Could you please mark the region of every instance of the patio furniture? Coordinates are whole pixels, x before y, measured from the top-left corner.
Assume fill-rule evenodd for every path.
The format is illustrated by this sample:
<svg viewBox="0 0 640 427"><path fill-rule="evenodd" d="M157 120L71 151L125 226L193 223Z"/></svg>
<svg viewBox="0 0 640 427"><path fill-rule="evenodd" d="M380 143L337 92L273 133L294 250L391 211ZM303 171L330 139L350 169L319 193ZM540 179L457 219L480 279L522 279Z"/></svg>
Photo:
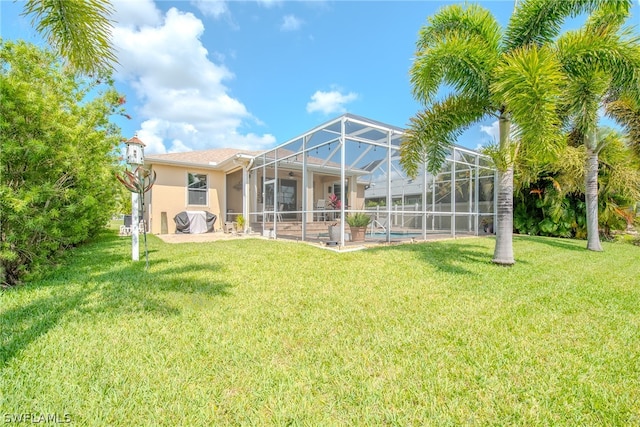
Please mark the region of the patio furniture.
<svg viewBox="0 0 640 427"><path fill-rule="evenodd" d="M315 206L316 211L322 211L320 212L315 212L314 217L314 221L321 217L322 217L323 222L325 219L325 215L326 203L325 199L320 199L317 201L316 208Z"/></svg>
<svg viewBox="0 0 640 427"><path fill-rule="evenodd" d="M176 233L195 234L205 233L214 231L214 225L218 216L207 211L182 211L175 216L174 220L176 224Z"/></svg>

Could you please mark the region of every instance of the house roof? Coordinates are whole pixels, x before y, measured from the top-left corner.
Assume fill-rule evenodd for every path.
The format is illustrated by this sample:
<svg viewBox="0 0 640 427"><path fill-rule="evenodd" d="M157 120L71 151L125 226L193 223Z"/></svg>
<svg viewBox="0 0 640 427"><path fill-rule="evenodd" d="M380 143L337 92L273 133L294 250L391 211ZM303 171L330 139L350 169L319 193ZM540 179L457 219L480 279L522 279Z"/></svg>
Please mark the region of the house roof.
<svg viewBox="0 0 640 427"><path fill-rule="evenodd" d="M233 160L252 158L261 153L263 151L255 151L230 148L213 149L175 153L147 155L145 159L145 163L154 164L162 164L181 165L198 166L215 169L227 169Z"/></svg>

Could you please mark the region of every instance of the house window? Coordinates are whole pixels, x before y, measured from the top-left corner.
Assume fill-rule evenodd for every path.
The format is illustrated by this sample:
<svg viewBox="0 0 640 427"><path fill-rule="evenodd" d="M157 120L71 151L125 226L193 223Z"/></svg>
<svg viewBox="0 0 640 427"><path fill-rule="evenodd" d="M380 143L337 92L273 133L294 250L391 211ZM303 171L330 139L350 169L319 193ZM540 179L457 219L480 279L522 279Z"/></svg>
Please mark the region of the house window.
<svg viewBox="0 0 640 427"><path fill-rule="evenodd" d="M208 183L207 175L203 174L198 174L188 173L188 205L198 205L205 206L207 205Z"/></svg>

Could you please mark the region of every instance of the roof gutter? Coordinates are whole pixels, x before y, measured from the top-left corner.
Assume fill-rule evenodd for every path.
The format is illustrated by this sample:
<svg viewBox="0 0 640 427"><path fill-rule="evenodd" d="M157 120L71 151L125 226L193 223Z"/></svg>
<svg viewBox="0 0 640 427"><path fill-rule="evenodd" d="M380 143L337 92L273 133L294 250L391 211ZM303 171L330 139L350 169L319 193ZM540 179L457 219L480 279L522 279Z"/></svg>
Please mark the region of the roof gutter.
<svg viewBox="0 0 640 427"><path fill-rule="evenodd" d="M184 166L193 168L194 167L209 169L220 169L219 164L215 162L203 163L198 163L183 161L170 160L151 158L145 158L145 163L152 164L159 164L175 166Z"/></svg>
<svg viewBox="0 0 640 427"><path fill-rule="evenodd" d="M216 170L228 171L237 165L252 167L255 156L239 153L220 162L196 163L188 161L182 161L162 159L148 157L145 159L145 163L150 164L159 164L175 166L190 167L195 167Z"/></svg>

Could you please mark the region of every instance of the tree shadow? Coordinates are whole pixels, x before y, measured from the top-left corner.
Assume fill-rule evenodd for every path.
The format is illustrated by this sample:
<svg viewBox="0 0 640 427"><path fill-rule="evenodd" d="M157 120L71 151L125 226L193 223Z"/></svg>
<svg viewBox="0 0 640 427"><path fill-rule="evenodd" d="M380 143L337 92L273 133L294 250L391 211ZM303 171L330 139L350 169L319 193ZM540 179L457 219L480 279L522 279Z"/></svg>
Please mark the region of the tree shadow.
<svg viewBox="0 0 640 427"><path fill-rule="evenodd" d="M491 262L491 254L485 246L470 244L462 245L441 241L439 242L430 242L415 244L407 244L377 248L372 251L398 251L409 252L415 255L418 259L431 265L438 270L448 273L459 275L472 275L476 273L462 266L467 263L479 263L486 264Z"/></svg>
<svg viewBox="0 0 640 427"><path fill-rule="evenodd" d="M108 237L97 244L88 246L67 257L64 267L57 268L41 281L31 283L27 286L6 291L5 297L10 293L33 292L34 288L45 288L47 296L33 300L24 305L0 312L0 369L4 368L15 356L70 316L76 313L82 318L93 319L97 316L110 317L131 314L144 314L161 317L178 316L181 312L180 307L169 303L172 299L170 293L196 294L203 297L212 298L227 296L232 285L220 278L220 264L210 263L165 266L166 260L156 260L149 271L145 271L144 260L134 263L124 262L120 241ZM87 258L98 260L94 263L89 262Z"/></svg>
<svg viewBox="0 0 640 427"><path fill-rule="evenodd" d="M465 265L473 264L478 265L491 265L501 269L502 267L492 262L492 249L480 245L467 243L463 244L457 242L443 241L433 241L415 244L407 244L377 248L372 249L372 251L401 251L414 253L416 258L431 265L436 269L443 272L458 275L471 275L475 276L477 272L466 268ZM528 264L527 262L517 258L516 263Z"/></svg>
<svg viewBox="0 0 640 427"><path fill-rule="evenodd" d="M584 246L579 246L575 240L572 241L565 239L554 237L519 235L516 237L528 241L542 244L556 248L566 250L586 252L586 241L584 241Z"/></svg>

